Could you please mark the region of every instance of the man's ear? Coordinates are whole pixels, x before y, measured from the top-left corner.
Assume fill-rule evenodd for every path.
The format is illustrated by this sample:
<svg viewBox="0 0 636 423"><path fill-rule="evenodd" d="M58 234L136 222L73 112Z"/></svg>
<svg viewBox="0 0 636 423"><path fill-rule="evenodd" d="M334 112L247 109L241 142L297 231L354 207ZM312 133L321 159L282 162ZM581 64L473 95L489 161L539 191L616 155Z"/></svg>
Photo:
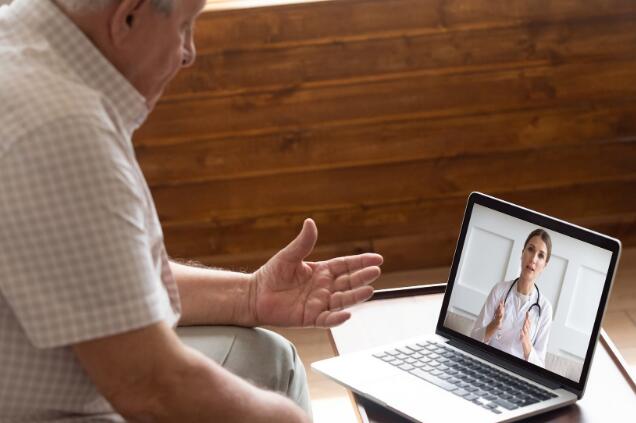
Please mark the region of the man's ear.
<svg viewBox="0 0 636 423"><path fill-rule="evenodd" d="M121 0L118 4L113 14L109 23L109 31L112 41L115 46L121 46L125 41L130 33L136 26L139 19L141 9L147 2L147 0Z"/></svg>

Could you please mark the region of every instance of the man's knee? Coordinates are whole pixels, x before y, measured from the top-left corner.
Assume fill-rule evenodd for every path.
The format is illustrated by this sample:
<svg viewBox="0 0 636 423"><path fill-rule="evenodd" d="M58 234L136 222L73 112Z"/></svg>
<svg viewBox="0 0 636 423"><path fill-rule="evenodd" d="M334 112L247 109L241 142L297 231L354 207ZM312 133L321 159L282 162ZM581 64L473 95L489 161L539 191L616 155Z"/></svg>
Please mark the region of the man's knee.
<svg viewBox="0 0 636 423"><path fill-rule="evenodd" d="M182 340L192 347L202 352L228 370L262 388L280 392L296 402L311 415L311 407L305 370L296 349L293 344L283 337L271 331L259 328L248 328L225 326L207 326L203 327L179 328L178 332Z"/></svg>
<svg viewBox="0 0 636 423"><path fill-rule="evenodd" d="M294 345L279 334L261 328L247 329L241 328L236 334L234 342L226 360L223 364L226 368L264 388L281 392L287 393L294 382L299 378L305 383L304 368Z"/></svg>

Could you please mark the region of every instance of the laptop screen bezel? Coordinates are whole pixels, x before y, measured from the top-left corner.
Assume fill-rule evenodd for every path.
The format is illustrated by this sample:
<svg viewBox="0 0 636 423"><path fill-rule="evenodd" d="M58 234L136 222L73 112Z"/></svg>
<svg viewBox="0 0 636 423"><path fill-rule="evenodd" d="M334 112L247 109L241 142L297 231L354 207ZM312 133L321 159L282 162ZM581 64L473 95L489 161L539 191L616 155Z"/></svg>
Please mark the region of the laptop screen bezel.
<svg viewBox="0 0 636 423"><path fill-rule="evenodd" d="M473 192L469 196L460 232L449 275L448 282L435 332L447 338L463 342L473 348L495 357L497 364L501 364L511 370L522 370L523 375L538 381L548 380L574 393L580 398L583 394L588 376L591 363L600 330L602 317L605 309L620 253L621 245L619 240L600 234L523 207L477 192ZM612 255L604 284L603 289L579 380L574 381L495 348L444 326L446 316L469 226L475 204L477 204L522 220L610 251Z"/></svg>

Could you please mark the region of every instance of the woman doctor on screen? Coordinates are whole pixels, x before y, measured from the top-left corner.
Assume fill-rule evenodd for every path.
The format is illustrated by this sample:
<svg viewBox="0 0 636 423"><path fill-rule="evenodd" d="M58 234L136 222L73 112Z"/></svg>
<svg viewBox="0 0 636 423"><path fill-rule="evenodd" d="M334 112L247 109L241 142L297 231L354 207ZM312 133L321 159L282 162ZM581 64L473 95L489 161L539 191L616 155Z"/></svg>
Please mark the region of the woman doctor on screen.
<svg viewBox="0 0 636 423"><path fill-rule="evenodd" d="M495 285L489 294L471 331L471 337L537 365L545 367L546 350L552 321L552 307L547 298L541 294L535 282L546 266L550 258L552 245L550 235L543 229L537 229L530 233L525 242L521 258L521 275L514 280L501 282Z"/></svg>

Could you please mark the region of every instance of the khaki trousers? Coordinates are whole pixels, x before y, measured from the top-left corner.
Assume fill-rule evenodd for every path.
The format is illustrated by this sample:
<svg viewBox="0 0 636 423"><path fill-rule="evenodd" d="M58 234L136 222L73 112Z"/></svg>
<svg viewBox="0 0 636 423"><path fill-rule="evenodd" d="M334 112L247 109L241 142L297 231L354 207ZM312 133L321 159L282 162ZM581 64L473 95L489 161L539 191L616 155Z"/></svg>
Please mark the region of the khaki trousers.
<svg viewBox="0 0 636 423"><path fill-rule="evenodd" d="M283 337L271 331L260 328L248 328L228 326L194 326L177 328L177 333L182 341L187 345L197 350L238 376L251 382L256 386L283 394L295 402L312 417L312 413L305 369L293 344Z"/></svg>

